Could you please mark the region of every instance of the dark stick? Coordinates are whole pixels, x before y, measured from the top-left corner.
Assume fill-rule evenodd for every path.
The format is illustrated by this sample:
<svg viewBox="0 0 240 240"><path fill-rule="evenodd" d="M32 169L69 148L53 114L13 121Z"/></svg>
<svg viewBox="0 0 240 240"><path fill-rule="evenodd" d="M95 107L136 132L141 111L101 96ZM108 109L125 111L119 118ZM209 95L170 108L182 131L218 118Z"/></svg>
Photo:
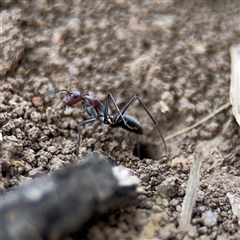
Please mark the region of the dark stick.
<svg viewBox="0 0 240 240"><path fill-rule="evenodd" d="M122 171L128 171L120 167L111 167L107 160L96 152L85 157L83 163L74 164L70 166L54 172L51 174L28 182L19 187L16 191L11 192L1 197L1 208L0 217L1 221L0 228L0 239L58 239L68 234L79 230L96 215L100 215L116 209L134 204L138 195L137 191L138 181L137 177L129 175L123 179L126 172L122 175Z"/></svg>

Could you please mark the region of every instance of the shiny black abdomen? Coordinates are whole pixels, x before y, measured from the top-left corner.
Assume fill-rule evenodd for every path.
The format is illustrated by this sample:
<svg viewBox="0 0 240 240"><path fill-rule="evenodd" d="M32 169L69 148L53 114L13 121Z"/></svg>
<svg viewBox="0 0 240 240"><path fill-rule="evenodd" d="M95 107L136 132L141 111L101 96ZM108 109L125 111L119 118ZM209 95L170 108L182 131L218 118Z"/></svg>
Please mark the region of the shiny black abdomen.
<svg viewBox="0 0 240 240"><path fill-rule="evenodd" d="M122 127L122 128L135 133L138 134L142 134L143 132L142 126L141 125L139 121L135 118L129 115L125 114L123 114L122 117L119 115L115 118L114 123L110 126L113 127ZM125 123L123 120L124 117Z"/></svg>

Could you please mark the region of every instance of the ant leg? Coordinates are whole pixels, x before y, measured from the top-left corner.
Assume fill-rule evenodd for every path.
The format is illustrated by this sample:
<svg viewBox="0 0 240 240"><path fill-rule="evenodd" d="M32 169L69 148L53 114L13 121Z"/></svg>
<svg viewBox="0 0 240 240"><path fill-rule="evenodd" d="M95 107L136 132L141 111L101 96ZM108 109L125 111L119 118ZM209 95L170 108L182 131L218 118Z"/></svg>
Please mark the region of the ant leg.
<svg viewBox="0 0 240 240"><path fill-rule="evenodd" d="M145 105L142 101L138 96L134 95L126 105L120 110L116 103L116 102L113 97L111 93L107 93L107 95L105 98L104 104L105 106L104 114L104 118L107 119L108 113L108 99L110 98L112 101L114 105L118 112L118 116L115 119L119 116L121 117L125 125L127 125L127 124L124 118L123 119L123 115L125 112L129 107L136 98L140 103L144 109L145 111L151 119L154 124L156 127L164 145L164 149L166 156L167 154L167 147L165 141L158 125L154 118L153 118L151 114Z"/></svg>
<svg viewBox="0 0 240 240"><path fill-rule="evenodd" d="M136 137L136 145L138 158L141 159L141 155L140 146L138 138L138 135L136 134L135 133Z"/></svg>
<svg viewBox="0 0 240 240"><path fill-rule="evenodd" d="M97 118L92 118L85 120L80 123L78 127L78 135L77 150L77 156L79 156L80 147L81 137L81 126L87 124L91 123L97 120L95 119Z"/></svg>
<svg viewBox="0 0 240 240"><path fill-rule="evenodd" d="M123 119L123 114L122 112L117 105L117 104L112 94L111 93L107 93L107 94L104 101L105 110L104 111L104 117L105 119L103 120L107 120L108 112L108 104L109 106L108 100L111 99L113 103L114 106L118 112L118 117L119 115L126 126L127 124L124 118Z"/></svg>
<svg viewBox="0 0 240 240"><path fill-rule="evenodd" d="M143 102L138 96L134 95L130 100L123 108L120 112L121 112L122 116L125 112L135 99L137 99L140 103L144 109L145 111L151 119L157 129L160 136L164 145L164 149L166 156L167 154L167 147L164 139L159 127L157 123L147 108Z"/></svg>

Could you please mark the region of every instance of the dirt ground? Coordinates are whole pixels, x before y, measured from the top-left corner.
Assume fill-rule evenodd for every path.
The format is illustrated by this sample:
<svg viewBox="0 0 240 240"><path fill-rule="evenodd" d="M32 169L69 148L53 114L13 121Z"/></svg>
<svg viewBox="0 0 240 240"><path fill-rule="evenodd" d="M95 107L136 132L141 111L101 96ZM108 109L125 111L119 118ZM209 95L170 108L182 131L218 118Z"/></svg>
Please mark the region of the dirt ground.
<svg viewBox="0 0 240 240"><path fill-rule="evenodd" d="M39 0L32 4L28 1L9 1L1 2L1 40L0 133L1 152L0 157L0 168L1 176L0 189L2 194L25 181L56 170L77 160L76 155L78 124L87 117L83 104L79 103L72 108L61 110L60 106L65 93L52 94L46 97L42 106L36 99L51 91L66 89L76 90L92 95L103 101L107 92L112 93L121 109L135 93L140 97L156 120L165 137L191 125L229 101L230 67L229 47L240 42L240 1L232 1L120 1L50 1ZM145 133L139 137L143 160L138 159L135 152L136 139L135 134L119 128L112 128L99 122L83 126L82 133L81 155L98 149L117 159L117 164L130 168L140 178L144 191L139 197L139 205L126 208L97 221L81 239L176 239L175 231L178 226L182 204L195 150L204 153L199 188L193 210L191 226L184 239L240 239L240 195L239 191L240 179L240 149L239 128L232 114L231 107L226 109L195 129L166 141L168 152L168 159L162 158L164 154L162 141L153 123L137 100L128 108L127 113L137 118L142 124ZM111 103L113 116L118 114Z"/></svg>

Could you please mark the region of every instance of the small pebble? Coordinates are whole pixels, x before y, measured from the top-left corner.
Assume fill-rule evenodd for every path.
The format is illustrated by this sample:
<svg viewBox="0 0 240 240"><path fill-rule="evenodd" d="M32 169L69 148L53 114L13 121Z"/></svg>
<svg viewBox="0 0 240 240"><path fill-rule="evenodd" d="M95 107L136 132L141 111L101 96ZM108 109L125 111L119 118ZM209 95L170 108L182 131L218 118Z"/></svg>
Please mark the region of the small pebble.
<svg viewBox="0 0 240 240"><path fill-rule="evenodd" d="M33 111L30 116L33 122L37 122L36 123L41 121L41 114L35 111Z"/></svg>
<svg viewBox="0 0 240 240"><path fill-rule="evenodd" d="M217 223L217 219L216 217L211 210L207 210L209 211L204 212L202 216L202 218L203 222L206 227L210 228L216 225Z"/></svg>
<svg viewBox="0 0 240 240"><path fill-rule="evenodd" d="M140 176L141 181L146 183L149 182L149 174L144 174Z"/></svg>

